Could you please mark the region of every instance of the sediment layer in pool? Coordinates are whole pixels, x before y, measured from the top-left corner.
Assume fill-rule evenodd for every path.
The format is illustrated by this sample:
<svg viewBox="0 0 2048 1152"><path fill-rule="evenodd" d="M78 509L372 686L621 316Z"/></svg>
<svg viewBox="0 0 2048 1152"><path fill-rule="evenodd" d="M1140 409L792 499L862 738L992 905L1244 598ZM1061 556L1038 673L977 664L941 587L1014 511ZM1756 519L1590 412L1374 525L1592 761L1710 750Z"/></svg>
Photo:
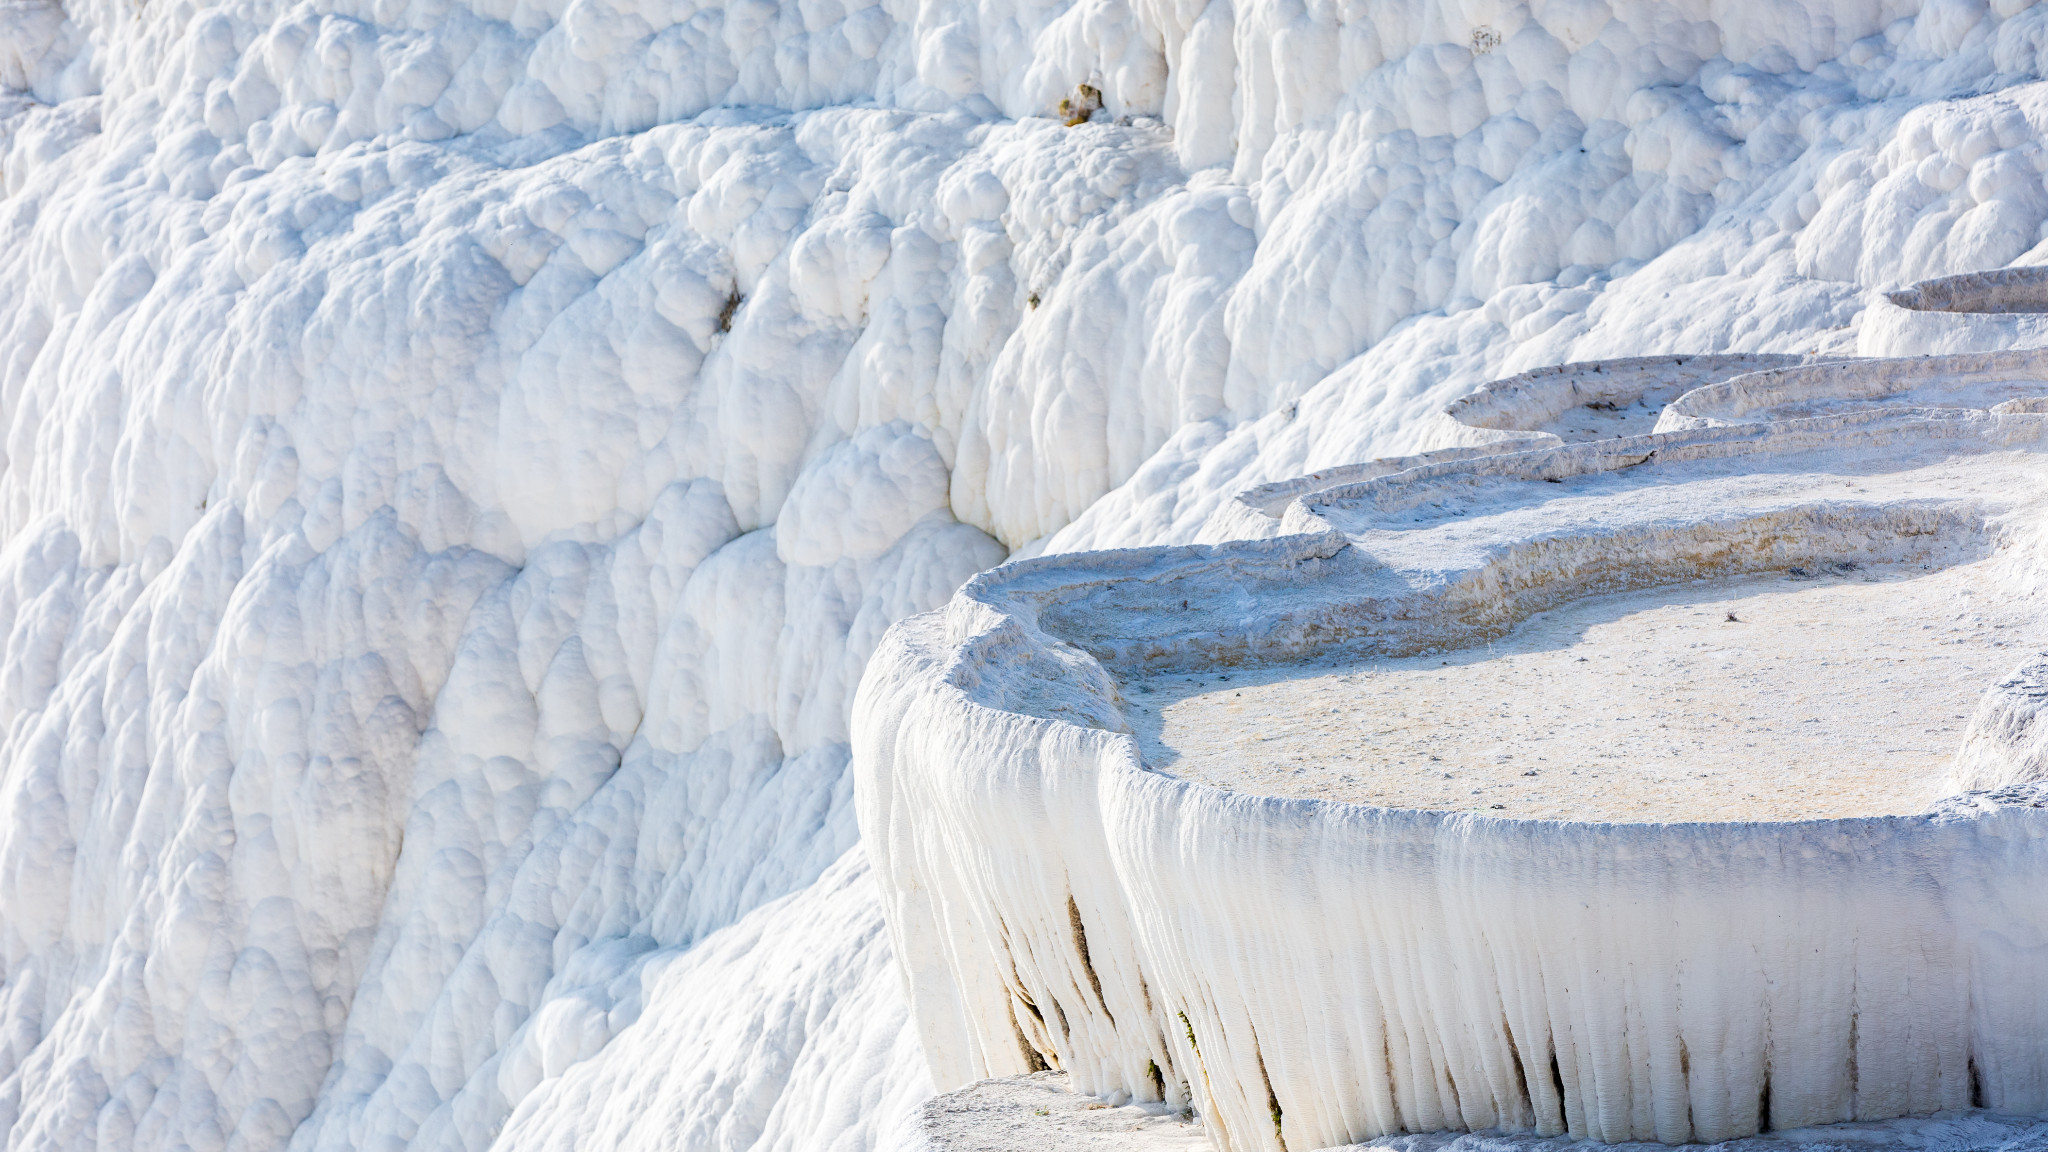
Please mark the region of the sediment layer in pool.
<svg viewBox="0 0 2048 1152"><path fill-rule="evenodd" d="M2030 603L2004 596L1988 561L1936 570L1839 566L1661 587L1580 600L1533 617L1490 646L1424 657L1311 664L1134 678L1122 686L1146 762L1177 775L1240 791L1515 817L1615 821L1783 820L1913 813L1931 803L1980 693L2047 639Z"/></svg>

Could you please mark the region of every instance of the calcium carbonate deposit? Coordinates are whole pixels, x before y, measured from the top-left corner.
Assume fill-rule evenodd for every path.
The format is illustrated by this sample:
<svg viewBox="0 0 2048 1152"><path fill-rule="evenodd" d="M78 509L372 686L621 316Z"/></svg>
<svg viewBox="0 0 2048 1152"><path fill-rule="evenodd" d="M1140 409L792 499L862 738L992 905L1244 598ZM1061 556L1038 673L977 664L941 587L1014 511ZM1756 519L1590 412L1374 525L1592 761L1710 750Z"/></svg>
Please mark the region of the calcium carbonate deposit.
<svg viewBox="0 0 2048 1152"><path fill-rule="evenodd" d="M942 609L897 624L870 662L856 703L854 760L861 822L934 1080L943 1085L1058 1066L1082 1092L1193 1109L1223 1152L1287 1152L1445 1129L1679 1144L1977 1108L2020 1117L2048 1113L2048 770L2040 592L2048 567L2048 413L1919 403L1929 378L1982 372L1960 357L1853 363L1863 399L1829 415L1750 420L1587 442L1548 437L1301 479L1265 537L1042 557L977 575ZM1840 396L1838 364L1788 383L1780 367L1697 387L1664 410L1700 412L1715 389L1783 388L1805 402ZM1919 1146L1907 1127L1858 1136L1886 1147ZM1575 395L1582 382L1563 372L1544 387ZM1255 497L1223 519L1260 516Z"/></svg>
<svg viewBox="0 0 2048 1152"><path fill-rule="evenodd" d="M1052 1026L985 988L981 1025L932 1031L934 951L912 953L856 826L854 691L890 624L931 610L1005 558L1281 532L1238 494L1323 470L1543 433L1446 418L1445 406L1490 380L1600 358L1745 353L1787 371L1845 356L1996 353L2048 344L2039 314L1952 306L2004 288L1886 295L1923 280L2048 262L2048 9L2017 0L1047 0L0 0L0 1133L18 1149L870 1149L910 1141L920 1101L986 1065L1031 1071L1018 1031ZM1072 1082L1182 1098L1181 1022L1151 1011L1103 936L1094 972L1132 1038ZM1910 1047L1926 1030L1871 1010L1857 1034L1930 1071L1866 1090L1910 1109L2004 1098L2004 1066ZM1288 1136L1296 1152L1377 1127L1481 1126L1508 1114L1440 1077ZM1750 1126L1759 1095L1733 1071L1725 1100L1686 1122L1622 1092L1576 1132L1711 1134ZM1273 1126L1251 1036L1203 1042L1237 1076L1218 1124ZM1175 900L1198 911L1275 902L1222 873ZM1310 1123L1297 1092L1323 1057L1269 1070L1291 1126ZM1653 1069L1702 1056L1586 1048L1586 1067ZM1087 893L1040 903L1065 941L1100 915ZM1358 1003L1355 995L1266 967L1268 994ZM1344 1039L1361 1053L1433 1016L1420 1008ZM2017 770L1997 712L1981 740L1990 777ZM988 864L1054 858L1042 829ZM1830 1113L1780 1093L1771 1118ZM1380 915L1443 917L1392 893ZM1073 862L1095 884L1115 870L1106 855ZM1002 1058L959 1055L994 1035ZM1542 1097L1548 1061L1520 1070Z"/></svg>
<svg viewBox="0 0 2048 1152"><path fill-rule="evenodd" d="M1864 565L1709 581L1583 599L1532 617L1499 642L1436 656L1148 678L1126 685L1127 715L1147 762L1179 776L1241 791L1403 807L1495 811L1516 817L1617 820L1758 820L1915 813L1934 802L1986 683L2048 642L2038 611L1999 596L1999 573L1981 561L1934 573Z"/></svg>

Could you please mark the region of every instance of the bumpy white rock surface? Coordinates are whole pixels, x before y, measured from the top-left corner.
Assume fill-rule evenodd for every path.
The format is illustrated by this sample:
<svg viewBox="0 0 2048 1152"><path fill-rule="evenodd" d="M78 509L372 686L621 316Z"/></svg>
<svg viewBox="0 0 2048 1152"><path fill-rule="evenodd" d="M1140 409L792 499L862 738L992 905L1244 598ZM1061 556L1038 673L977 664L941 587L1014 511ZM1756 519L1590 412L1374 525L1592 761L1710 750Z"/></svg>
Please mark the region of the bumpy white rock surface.
<svg viewBox="0 0 2048 1152"><path fill-rule="evenodd" d="M1211 1152L1213 1146L1196 1118L1159 1103L1112 1102L1077 1095L1068 1090L1065 1074L1047 1071L1019 1077L984 1080L930 1099L920 1107L911 1146L921 1152L1074 1152Z"/></svg>
<svg viewBox="0 0 2048 1152"><path fill-rule="evenodd" d="M847 718L855 683L883 631L1013 552L1192 540L1245 487L1440 444L1440 408L1481 381L1564 361L1661 353L1838 354L2020 346L2027 318L1911 311L1879 293L1927 277L2041 263L2048 11L2013 0L1700 5L1676 0L1107 2L548 0L5 0L0 9L0 1128L8 1148L520 1148L600 1132L620 1146L862 1148L885 1142L926 1091L869 881L855 861ZM1103 93L1096 122L1068 129L1049 115L1084 81Z"/></svg>

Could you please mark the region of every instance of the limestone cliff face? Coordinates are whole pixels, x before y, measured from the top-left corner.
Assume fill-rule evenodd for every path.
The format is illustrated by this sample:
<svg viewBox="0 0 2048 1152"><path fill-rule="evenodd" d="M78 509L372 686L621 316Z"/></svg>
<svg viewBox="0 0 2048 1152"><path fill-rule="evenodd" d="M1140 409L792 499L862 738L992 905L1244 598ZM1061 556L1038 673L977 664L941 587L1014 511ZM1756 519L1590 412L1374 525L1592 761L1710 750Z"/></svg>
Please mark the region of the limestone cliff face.
<svg viewBox="0 0 2048 1152"><path fill-rule="evenodd" d="M0 8L0 1134L7 1148L866 1147L884 1144L929 1088L856 841L848 722L855 685L883 633L1015 552L1192 541L1245 488L1438 444L1441 407L1482 381L1566 361L1667 352L1799 356L1918 350L1920 313L1878 295L1909 280L2034 262L2042 221L2044 10L2018 3L1312 2L697 0L10 0ZM1944 329L1959 349L2033 342L2026 320ZM1086 85L1102 106L1076 127L1055 114Z"/></svg>

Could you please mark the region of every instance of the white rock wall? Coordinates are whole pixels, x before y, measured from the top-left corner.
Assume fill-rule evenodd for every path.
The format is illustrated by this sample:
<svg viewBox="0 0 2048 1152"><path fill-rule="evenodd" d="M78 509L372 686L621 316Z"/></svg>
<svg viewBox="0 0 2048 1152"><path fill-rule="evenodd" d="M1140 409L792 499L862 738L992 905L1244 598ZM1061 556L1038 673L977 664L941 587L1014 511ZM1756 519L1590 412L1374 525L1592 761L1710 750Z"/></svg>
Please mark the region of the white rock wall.
<svg viewBox="0 0 2048 1152"><path fill-rule="evenodd" d="M854 722L861 819L934 1080L943 1087L1055 1065L1096 1096L1193 1103L1227 1152L1325 1148L1401 1132L1494 1129L1602 1141L1717 1142L1774 1130L1982 1107L2025 1116L2048 1110L2048 982L2035 959L2048 941L2048 800L2038 786L1958 799L1928 815L1777 823L1583 824L1390 809L1228 792L1144 769L1108 673L1083 647L1126 671L1223 668L1250 655L1300 654L1326 643L1407 655L1485 614L1495 627L1553 599L1543 577L1503 545L1487 573L1386 573L1385 562L1302 536L1038 561L977 577L945 609L897 625L869 665ZM1659 564L1698 572L1684 518L1658 508L1640 536L1591 514L1576 538L1524 525L1563 578L1583 580L1609 559L1641 581ZM1751 530L1712 516L1696 548L1723 566L1783 567L1771 550L1807 546L1833 556L1882 547L1839 510L1801 529L1767 515ZM2033 553L2030 521L2001 549ZM1923 524L1902 528L1920 549L1933 533Z"/></svg>
<svg viewBox="0 0 2048 1152"><path fill-rule="evenodd" d="M1016 549L1192 537L1213 507L1247 484L1409 447L1441 404L1491 374L1615 352L1848 350L1871 289L2030 257L2039 234L2042 10L2009 4L1444 4L770 3L11 0L0 4L0 1120L9 1148L507 1147L602 1120L628 1144L869 1146L922 1084L867 921L830 920L781 966L713 947L721 932L791 940L778 897L807 890L855 843L846 772L848 698L880 632ZM616 1064L651 1036L698 1052L716 1091ZM874 1107L842 1108L810 1061L887 1070ZM1070 131L1040 116L1082 80L1102 88L1110 121ZM872 1006L818 1031L783 1026L839 1004ZM631 1125L649 1099L672 1109L660 1135Z"/></svg>

